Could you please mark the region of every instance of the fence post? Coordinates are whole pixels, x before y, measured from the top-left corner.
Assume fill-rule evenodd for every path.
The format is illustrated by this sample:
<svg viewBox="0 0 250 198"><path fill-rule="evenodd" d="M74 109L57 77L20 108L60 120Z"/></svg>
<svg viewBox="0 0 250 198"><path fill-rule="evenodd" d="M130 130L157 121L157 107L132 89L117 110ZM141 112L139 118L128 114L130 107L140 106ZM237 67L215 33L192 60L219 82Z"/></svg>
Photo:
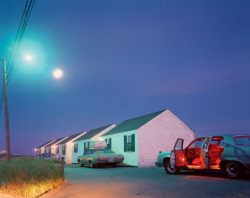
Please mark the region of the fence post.
<svg viewBox="0 0 250 198"><path fill-rule="evenodd" d="M61 173L62 179L64 182L64 157L62 157L62 162Z"/></svg>

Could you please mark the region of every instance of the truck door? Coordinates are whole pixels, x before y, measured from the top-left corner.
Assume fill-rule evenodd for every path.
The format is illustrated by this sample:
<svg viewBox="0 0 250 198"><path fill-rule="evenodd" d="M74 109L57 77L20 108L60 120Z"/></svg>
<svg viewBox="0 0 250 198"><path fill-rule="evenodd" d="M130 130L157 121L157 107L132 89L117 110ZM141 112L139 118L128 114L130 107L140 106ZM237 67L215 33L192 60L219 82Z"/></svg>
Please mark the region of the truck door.
<svg viewBox="0 0 250 198"><path fill-rule="evenodd" d="M207 170L209 167L209 162L210 164L209 157L209 145L211 141L212 137L207 137L204 139L204 143L203 141L201 148L201 152L200 157L202 166L206 168Z"/></svg>
<svg viewBox="0 0 250 198"><path fill-rule="evenodd" d="M171 168L179 167L180 166L184 166L185 164L184 156L183 145L184 140L180 138L178 138L175 144L174 149L173 151L172 149L170 156L170 160Z"/></svg>

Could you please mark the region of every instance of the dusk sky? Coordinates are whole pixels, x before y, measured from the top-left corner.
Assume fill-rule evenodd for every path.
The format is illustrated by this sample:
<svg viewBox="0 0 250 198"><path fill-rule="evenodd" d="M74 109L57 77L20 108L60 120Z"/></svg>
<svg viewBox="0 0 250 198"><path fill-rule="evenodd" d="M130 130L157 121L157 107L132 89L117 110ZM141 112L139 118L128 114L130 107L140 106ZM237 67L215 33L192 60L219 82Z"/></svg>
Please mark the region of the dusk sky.
<svg viewBox="0 0 250 198"><path fill-rule="evenodd" d="M162 110L169 109L186 124L196 132L196 136L219 134L250 134L250 0L72 0L37 0L27 25L13 72L8 87L9 108L11 143L11 153L18 154L32 154L34 148L47 141L104 126L110 124L118 124L125 120ZM0 57L8 58L17 32L26 0L0 0ZM4 107L2 108L0 119L0 151L5 149ZM62 79L53 79L52 71L57 68L61 68L65 74ZM29 62L22 57L29 53L35 58ZM0 82L1 92L3 88L1 68Z"/></svg>

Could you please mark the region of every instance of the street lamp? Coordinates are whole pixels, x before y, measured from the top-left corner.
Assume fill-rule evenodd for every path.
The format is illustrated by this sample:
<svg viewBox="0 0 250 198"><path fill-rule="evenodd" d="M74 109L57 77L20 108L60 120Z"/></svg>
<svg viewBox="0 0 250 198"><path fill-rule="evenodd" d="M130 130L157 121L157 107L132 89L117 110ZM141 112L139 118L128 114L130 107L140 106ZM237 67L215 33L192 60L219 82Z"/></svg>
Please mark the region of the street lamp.
<svg viewBox="0 0 250 198"><path fill-rule="evenodd" d="M59 79L62 78L63 74L63 71L60 69L59 68L55 69L52 73L52 74L55 79Z"/></svg>
<svg viewBox="0 0 250 198"><path fill-rule="evenodd" d="M29 54L25 55L24 58L28 61L32 61L33 60L33 56Z"/></svg>

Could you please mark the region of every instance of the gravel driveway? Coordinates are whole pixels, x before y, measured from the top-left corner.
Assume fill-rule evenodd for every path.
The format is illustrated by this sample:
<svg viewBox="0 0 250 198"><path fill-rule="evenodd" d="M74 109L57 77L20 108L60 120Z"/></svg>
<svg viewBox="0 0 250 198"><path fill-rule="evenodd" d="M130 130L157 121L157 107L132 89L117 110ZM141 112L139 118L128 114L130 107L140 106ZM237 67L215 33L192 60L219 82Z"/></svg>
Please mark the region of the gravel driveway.
<svg viewBox="0 0 250 198"><path fill-rule="evenodd" d="M109 197L107 198L117 197L121 198L126 197L156 197L163 198L168 197L172 198L179 197L221 197L228 197L232 198L239 197L243 198L246 197L250 198L250 178L248 174L244 179L234 180L226 178L222 173L210 172L183 172L178 175L168 175L163 168L138 168L134 167L100 168L92 169L88 167L80 167L77 165L67 165L65 168L65 173L68 183L61 186L40 197L44 198L85 197L92 198Z"/></svg>

